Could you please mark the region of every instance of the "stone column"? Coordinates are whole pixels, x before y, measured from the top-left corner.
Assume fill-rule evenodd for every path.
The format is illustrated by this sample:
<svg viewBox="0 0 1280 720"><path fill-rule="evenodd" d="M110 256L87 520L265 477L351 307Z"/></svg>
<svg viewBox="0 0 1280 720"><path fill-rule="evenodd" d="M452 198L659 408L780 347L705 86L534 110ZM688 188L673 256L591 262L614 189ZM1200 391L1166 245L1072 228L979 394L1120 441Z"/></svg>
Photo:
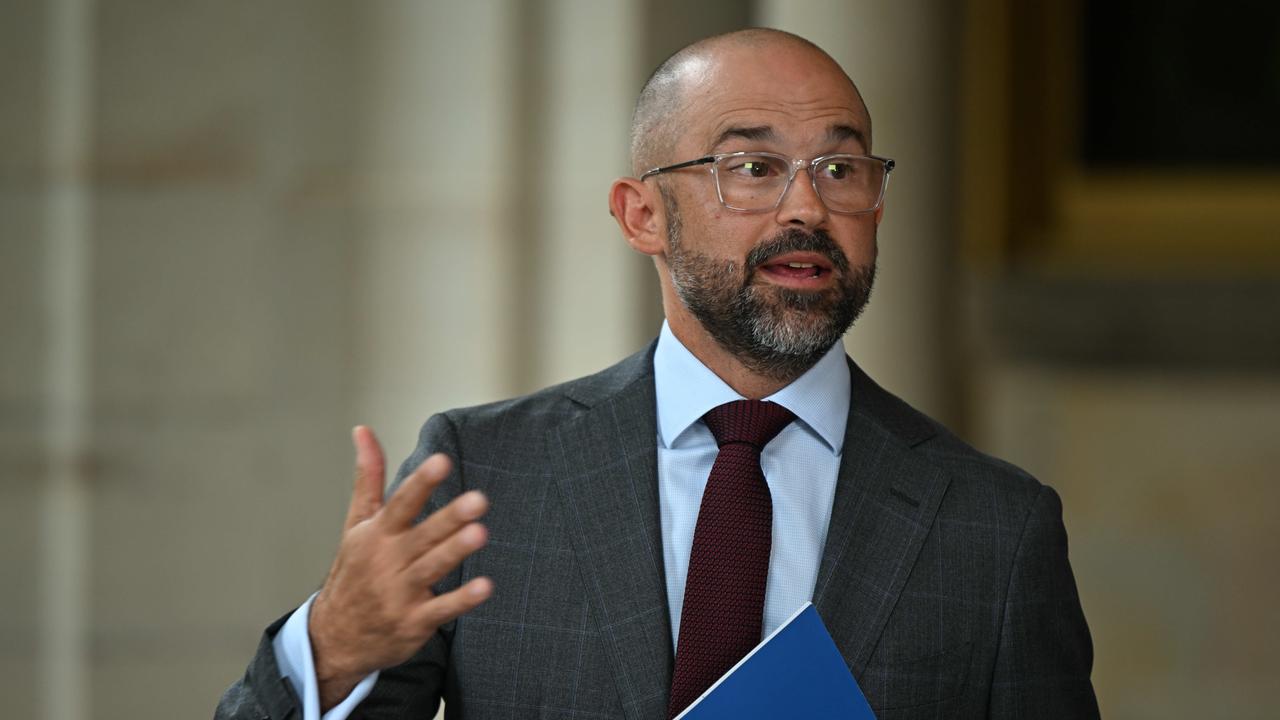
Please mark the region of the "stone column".
<svg viewBox="0 0 1280 720"><path fill-rule="evenodd" d="M899 166L889 184L884 220L880 228L878 277L872 303L845 341L851 355L877 381L926 412L945 420L952 414L944 340L948 318L943 312L955 274L947 268L954 258L955 229L950 195L956 122L952 98L955 79L949 4L941 0L901 0L893 3L870 0L760 0L759 24L797 33L821 46L843 66L862 92L872 114L874 152L897 159Z"/></svg>
<svg viewBox="0 0 1280 720"><path fill-rule="evenodd" d="M89 382L88 365L90 334L89 277L91 236L89 215L90 195L88 160L92 85L92 3L82 0L60 0L49 5L46 41L44 177L47 182L43 192L46 355L44 431L47 471L39 554L40 590L40 699L45 718L83 720L89 707L88 572L87 524L88 490L85 469L89 446Z"/></svg>
<svg viewBox="0 0 1280 720"><path fill-rule="evenodd" d="M606 196L611 179L628 172L627 126L636 84L639 39L628 41L638 13L636 0L597 1L559 0L545 3L497 2L463 4L387 3L370 6L370 90L363 107L365 143L360 162L363 227L356 246L356 398L361 420L378 428L394 464L412 450L419 425L432 412L501 398L600 369L641 346L658 328L638 327L636 265L647 262L627 249L608 213Z"/></svg>
<svg viewBox="0 0 1280 720"><path fill-rule="evenodd" d="M354 387L358 419L379 431L392 469L413 450L420 425L434 411L501 398L511 392L512 367L524 359L515 344L516 274L523 272L510 248L528 239L513 233L518 187L540 169L523 160L512 131L524 118L516 100L521 63L516 35L529 29L520 27L512 0L468 3L385 2L367 5L367 92L356 98L363 121L357 167L360 225L354 245Z"/></svg>
<svg viewBox="0 0 1280 720"><path fill-rule="evenodd" d="M534 366L526 377L533 388L594 372L637 350L658 331L658 325L644 326L636 306L656 299L643 296L649 288L640 281L645 271L652 273L651 261L627 247L607 209L607 193L613 178L630 174L628 130L632 105L637 94L642 35L636 31L641 8L636 0L589 1L555 0L546 4L544 23L545 92L529 110L544 117L540 137L529 139L530 150L542 160L529 170L530 188L541 211L535 218L540 239L533 265L539 276L532 302L540 309L532 333Z"/></svg>
<svg viewBox="0 0 1280 720"><path fill-rule="evenodd" d="M242 673L265 623L302 601L325 576L349 491L351 406L348 376L351 222L346 195L352 95L352 4L292 2L270 4L96 4L91 30L92 106L89 123L88 221L91 249L65 293L84 295L86 342L51 349L59 362L82 362L89 407L83 462L86 513L63 520L85 536L86 693L77 693L86 717L207 716L222 689ZM52 680L60 692L72 693L60 670ZM58 273L69 273L75 262L63 257Z"/></svg>

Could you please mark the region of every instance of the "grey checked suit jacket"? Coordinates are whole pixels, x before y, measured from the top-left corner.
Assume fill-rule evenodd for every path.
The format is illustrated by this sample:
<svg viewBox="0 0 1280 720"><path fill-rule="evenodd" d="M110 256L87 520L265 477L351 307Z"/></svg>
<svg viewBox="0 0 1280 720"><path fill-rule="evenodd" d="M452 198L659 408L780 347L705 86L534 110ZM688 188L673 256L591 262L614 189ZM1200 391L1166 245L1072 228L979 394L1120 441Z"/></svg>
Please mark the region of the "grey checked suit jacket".
<svg viewBox="0 0 1280 720"><path fill-rule="evenodd" d="M353 717L427 720L444 698L448 718L616 718L659 720L665 716L673 659L659 521L652 347L601 373L514 400L439 414L425 423L418 448L400 470L400 478L433 451L453 456L456 468L426 511L473 487L491 499L489 544L440 585L447 590L479 574L493 577L497 591L487 603L439 631L407 664L386 670ZM813 601L880 720L915 718L1093 718L1099 715L1090 679L1092 646L1068 560L1058 495L1017 468L979 453L875 384L851 362L852 400L831 520ZM300 718L296 696L277 670L271 640L284 619L268 628L247 673L224 694L216 718Z"/></svg>

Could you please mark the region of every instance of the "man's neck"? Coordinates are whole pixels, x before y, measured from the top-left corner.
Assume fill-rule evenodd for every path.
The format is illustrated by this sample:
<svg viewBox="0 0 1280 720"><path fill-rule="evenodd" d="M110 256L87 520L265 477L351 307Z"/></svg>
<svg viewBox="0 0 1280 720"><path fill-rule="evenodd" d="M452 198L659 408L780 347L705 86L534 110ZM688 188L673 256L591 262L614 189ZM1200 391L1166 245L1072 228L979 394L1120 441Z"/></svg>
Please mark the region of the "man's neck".
<svg viewBox="0 0 1280 720"><path fill-rule="evenodd" d="M747 399L761 399L777 392L803 374L804 369L790 377L778 377L757 372L726 350L710 336L700 324L689 315L669 313L667 320L671 331L689 352L735 391Z"/></svg>

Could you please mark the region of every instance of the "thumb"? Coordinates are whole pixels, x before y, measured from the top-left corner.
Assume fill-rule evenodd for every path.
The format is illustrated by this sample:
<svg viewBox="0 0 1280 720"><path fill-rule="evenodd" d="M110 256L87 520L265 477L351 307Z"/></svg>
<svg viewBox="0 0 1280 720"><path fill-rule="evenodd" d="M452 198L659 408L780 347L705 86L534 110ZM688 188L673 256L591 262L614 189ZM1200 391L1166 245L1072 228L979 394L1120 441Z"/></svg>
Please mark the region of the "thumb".
<svg viewBox="0 0 1280 720"><path fill-rule="evenodd" d="M354 485L344 530L348 529L372 516L382 507L385 476L385 460L383 451L376 437L370 428L363 426L356 426L351 433L356 453L356 461Z"/></svg>

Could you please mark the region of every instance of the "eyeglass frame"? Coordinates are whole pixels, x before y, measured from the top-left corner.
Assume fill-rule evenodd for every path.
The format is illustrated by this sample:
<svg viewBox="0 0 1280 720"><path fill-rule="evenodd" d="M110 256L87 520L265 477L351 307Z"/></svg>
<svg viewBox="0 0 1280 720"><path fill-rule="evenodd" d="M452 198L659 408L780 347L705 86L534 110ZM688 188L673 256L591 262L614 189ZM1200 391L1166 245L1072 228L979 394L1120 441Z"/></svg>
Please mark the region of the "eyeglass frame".
<svg viewBox="0 0 1280 720"><path fill-rule="evenodd" d="M714 179L718 198L722 206L734 212L751 213L771 212L780 206L791 186L798 171L803 167L807 169L811 184L816 195L830 212L848 215L856 215L875 212L882 206L890 174L897 164L893 159L872 155L858 155L850 153L836 153L820 156L810 160L791 157L777 153L758 151L738 151L710 155L670 165L650 169L639 176L641 181L660 174L701 165L710 165L709 170ZM718 163L723 159L736 156L765 156L785 160L789 163L791 170L789 176L773 206L759 209L743 209L730 206L724 198L717 170ZM875 205L868 209L853 211L836 210L830 206L818 186L816 174L812 171L822 162L841 157L857 159L871 159L882 163L884 170L879 193Z"/></svg>

